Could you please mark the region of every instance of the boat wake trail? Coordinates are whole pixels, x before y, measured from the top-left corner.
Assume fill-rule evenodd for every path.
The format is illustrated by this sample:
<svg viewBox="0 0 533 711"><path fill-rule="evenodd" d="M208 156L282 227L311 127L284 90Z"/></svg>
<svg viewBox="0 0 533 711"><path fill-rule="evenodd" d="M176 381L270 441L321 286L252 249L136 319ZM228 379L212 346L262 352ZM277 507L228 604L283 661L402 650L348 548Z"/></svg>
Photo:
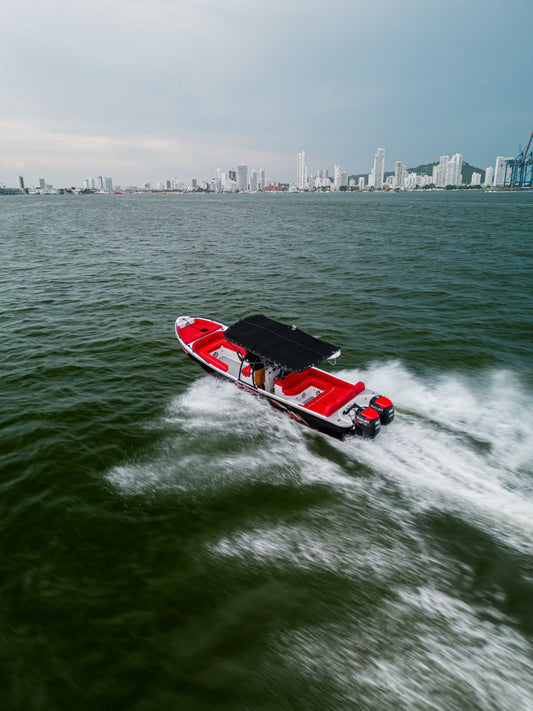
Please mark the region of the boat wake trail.
<svg viewBox="0 0 533 711"><path fill-rule="evenodd" d="M376 390L390 393L396 407L396 418L374 441L356 439L340 442L309 430L272 409L267 403L238 390L234 385L202 377L169 403L165 417L149 426L160 434L156 449L140 462L128 462L107 472L107 479L126 494L204 491L208 488L245 486L256 481L287 483L321 482L346 493L359 491L361 471L371 475L376 486L392 482L402 492L413 511L439 509L465 516L482 527L497 528L511 545L528 551L533 544L532 500L533 496L533 429L533 397L527 393L512 373L502 371L470 378L449 372L433 378L413 375L399 362L371 365L366 372L345 370L341 375L354 381L361 378L375 384Z"/></svg>
<svg viewBox="0 0 533 711"><path fill-rule="evenodd" d="M351 455L396 482L420 509L439 508L452 512L463 512L483 526L496 527L511 545L530 551L533 544L533 465L533 401L512 373L501 371L473 378L447 373L433 379L418 378L410 373L399 363L372 366L368 374L379 387L391 393L396 406L397 416L391 426L383 430L382 436L372 443L351 442Z"/></svg>
<svg viewBox="0 0 533 711"><path fill-rule="evenodd" d="M328 463L323 457L312 455L308 449L303 427L276 411L266 402L238 390L233 384L217 381L210 377L204 377L194 383L182 394L171 400L164 418L148 426L164 435L155 452L151 452L142 462L128 462L114 468L106 474L107 480L128 495L160 494L173 491L194 496L223 490L228 487L234 488L248 486L256 482L267 482L272 485L308 481L325 476L342 479L344 475L334 463Z"/></svg>

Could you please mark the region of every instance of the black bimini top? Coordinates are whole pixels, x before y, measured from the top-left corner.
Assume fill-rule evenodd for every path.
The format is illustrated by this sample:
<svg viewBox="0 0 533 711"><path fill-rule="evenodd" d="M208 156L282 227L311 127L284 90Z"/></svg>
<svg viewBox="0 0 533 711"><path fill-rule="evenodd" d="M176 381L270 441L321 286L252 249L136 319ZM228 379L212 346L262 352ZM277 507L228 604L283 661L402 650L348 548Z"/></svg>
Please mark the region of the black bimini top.
<svg viewBox="0 0 533 711"><path fill-rule="evenodd" d="M340 355L340 349L314 337L295 327L280 323L260 314L249 316L238 321L229 327L224 334L229 341L260 357L265 362L275 364L289 371L301 371L332 357Z"/></svg>

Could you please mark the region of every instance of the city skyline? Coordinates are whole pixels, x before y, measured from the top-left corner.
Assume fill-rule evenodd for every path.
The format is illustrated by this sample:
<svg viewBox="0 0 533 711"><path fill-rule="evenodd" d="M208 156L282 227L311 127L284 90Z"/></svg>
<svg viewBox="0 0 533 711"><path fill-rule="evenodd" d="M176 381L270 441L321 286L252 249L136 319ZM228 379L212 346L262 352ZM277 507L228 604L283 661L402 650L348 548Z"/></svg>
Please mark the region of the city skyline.
<svg viewBox="0 0 533 711"><path fill-rule="evenodd" d="M145 180L140 183L116 181L116 184L140 187L158 185L158 189L171 189L179 184L184 185L199 181L203 183L220 181L222 176L227 180L234 180L240 190L245 190L244 185L248 184L248 169L256 173L254 180L257 185L265 186L265 168L257 169L241 163L234 169L225 169L217 168L211 172L211 176L199 176L198 171L192 173L198 177L159 177L154 180ZM389 159L389 167L387 167L387 150L378 146L370 170L344 170L340 163L333 165L333 185L348 184L340 181L355 175L368 175L367 186L378 187L383 186L385 173L396 173L400 164L406 172L418 167L403 160ZM308 176L319 181L329 176L329 168L309 167L309 153L302 151L297 154L296 171L287 179L279 179L277 172L269 177L269 184L292 184L302 190L308 183ZM445 179L451 174L448 184L459 185L463 158L463 153L457 153L452 156L452 166L441 169L441 174L435 176L435 184L440 187L446 184ZM505 169L504 161L514 158L514 154L503 157L499 156L485 167L476 166L481 172L492 171L496 179L494 184L498 184ZM14 187L13 179L17 182L17 187L21 188L20 180L24 181L23 187L52 187L53 182L48 183L43 177L37 178L33 184L24 176L19 175L7 182L0 179L0 187ZM111 178L99 176L81 178L82 188L103 191L103 181L110 182ZM438 159L433 158L420 164L444 165L449 158L449 155L441 155ZM61 187L80 187L80 179L65 182Z"/></svg>
<svg viewBox="0 0 533 711"><path fill-rule="evenodd" d="M358 173L345 171L339 163L333 166L333 176L329 177L329 168L319 168L309 169L307 152L303 151L297 152L295 180L286 182L280 181L275 177L266 178L265 170L241 164L235 170L218 168L214 172L214 177L188 180L175 177L160 179L153 184L149 181L141 185L129 184L126 189L170 190L197 189L219 192L249 191L256 192L283 185L292 189L302 190L331 188L337 190L347 187L360 189L381 188L409 189L433 185L440 188L448 186L475 185L502 186L505 180L511 175L510 170L506 175L507 163L516 164L513 156L497 157L494 166L490 165L483 168L469 164L465 161L462 153L455 153L450 160L449 155L441 155L438 161L432 160L418 166L407 166L403 160L394 161L394 171L386 168L386 149L378 147L374 156L373 166L368 173ZM94 192L113 192L113 178L100 176L83 179L82 190ZM51 192L53 187L43 178L38 178L38 184L28 185L24 176L18 175L17 180L18 190ZM470 182L463 180L463 163L468 164L467 174L472 173ZM80 190L79 185L69 185L62 188ZM13 188L0 181L0 189ZM528 152L533 138L532 130L527 146ZM118 189L122 189L122 185L115 183Z"/></svg>
<svg viewBox="0 0 533 711"><path fill-rule="evenodd" d="M473 171L470 182L463 180L462 170L464 158L462 153L455 153L451 158L447 155L441 155L438 162L434 161L424 164L424 173L415 172L419 167L407 167L403 160L395 161L395 171L386 171L386 150L380 146L376 152L372 169L368 174L349 174L338 164L334 165L333 177L329 177L329 169L324 168L309 172L308 155L304 150L296 154L296 177L294 181L282 184L293 190L319 190L323 189L340 190L346 188L363 190L368 189L396 189L405 190L432 186L437 188L456 187L467 185L503 187L507 174L507 162L512 160L513 156L497 156L494 166L490 165L484 169L477 167L480 172ZM155 190L159 191L206 190L217 192L256 192L280 187L280 181L273 179L267 180L264 168L257 170L241 163L236 170L215 169L215 178L199 180L195 177L188 183L175 177L159 181L154 185L147 183L141 186L126 186L125 189ZM72 189L90 192L112 193L114 189L123 189L119 184L113 184L112 178L100 176L84 178L82 188L71 185ZM46 193L56 191L44 178L38 178L38 185L26 186L24 175L17 177L17 188L21 191ZM0 188L9 187L0 182Z"/></svg>
<svg viewBox="0 0 533 711"><path fill-rule="evenodd" d="M110 5L99 0L66 8L63 0L50 0L46 3L11 4L0 27L0 51L7 68L0 89L0 181L8 184L18 175L42 177L59 186L104 171L122 184L141 184L171 175L209 177L216 166L257 166L284 183L294 180L294 153L304 147L317 166L343 165L349 172L369 173L376 147L386 145L388 156L414 166L448 151L460 150L474 166L491 166L495 155L516 155L529 134L533 110L532 94L524 90L529 81L529 28L533 15L533 5L522 0L433 3L410 0L400 4L387 0L377 4L338 0L333 6L317 1L257 4L236 0L217 3L212 0L156 0L152 3L118 0Z"/></svg>

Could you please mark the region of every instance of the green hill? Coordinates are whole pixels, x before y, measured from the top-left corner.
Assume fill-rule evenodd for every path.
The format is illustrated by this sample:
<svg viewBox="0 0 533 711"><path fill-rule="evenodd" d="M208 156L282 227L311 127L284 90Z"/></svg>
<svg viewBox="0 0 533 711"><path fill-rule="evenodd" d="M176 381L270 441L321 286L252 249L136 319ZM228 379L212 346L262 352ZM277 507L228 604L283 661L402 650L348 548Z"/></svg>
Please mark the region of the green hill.
<svg viewBox="0 0 533 711"><path fill-rule="evenodd" d="M485 175L485 171L468 163L469 162L463 161L462 172L463 183L467 185L471 183L472 174L475 172L481 173L481 180L484 181ZM414 172L418 174L425 174L431 176L434 165L438 165L438 160L433 163L422 164L412 168L408 168L408 172Z"/></svg>
<svg viewBox="0 0 533 711"><path fill-rule="evenodd" d="M462 175L463 183L467 185L471 183L472 175L475 171L481 173L481 181L483 182L485 178L485 171L480 168L473 166L465 161L462 168ZM422 175L432 176L433 166L438 164L439 160L432 163L421 164L415 167L407 168L407 172L411 173L412 172ZM355 178L356 182L360 177L364 177L366 182L368 178L368 173L351 175L350 174L349 179ZM389 176L394 175L394 171L385 171L385 181Z"/></svg>

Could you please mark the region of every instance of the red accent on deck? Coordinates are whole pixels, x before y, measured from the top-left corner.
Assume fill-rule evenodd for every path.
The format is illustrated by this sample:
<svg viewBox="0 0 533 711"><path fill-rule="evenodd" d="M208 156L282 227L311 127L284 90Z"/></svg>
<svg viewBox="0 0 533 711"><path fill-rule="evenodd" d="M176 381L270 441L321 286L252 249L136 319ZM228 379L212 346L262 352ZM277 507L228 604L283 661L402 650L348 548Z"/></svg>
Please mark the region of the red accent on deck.
<svg viewBox="0 0 533 711"><path fill-rule="evenodd" d="M186 344L190 344L197 339L215 331L221 330L222 326L209 320L199 318L195 318L193 324L189 324L182 328L178 326L178 332L180 337Z"/></svg>
<svg viewBox="0 0 533 711"><path fill-rule="evenodd" d="M212 353L221 347L238 352L243 356L245 355L245 350L230 342L225 337L223 331L217 330L203 336L202 338L195 341L192 346L192 350L206 362L218 369L226 372L228 369L228 365L216 357Z"/></svg>
<svg viewBox="0 0 533 711"><path fill-rule="evenodd" d="M310 368L302 372L290 374L282 379L275 380L275 384L281 386L284 395L293 396L300 394L308 387L313 387L323 391L303 406L308 409L328 417L352 400L365 389L365 385L361 381L354 385L326 372L314 368Z"/></svg>

